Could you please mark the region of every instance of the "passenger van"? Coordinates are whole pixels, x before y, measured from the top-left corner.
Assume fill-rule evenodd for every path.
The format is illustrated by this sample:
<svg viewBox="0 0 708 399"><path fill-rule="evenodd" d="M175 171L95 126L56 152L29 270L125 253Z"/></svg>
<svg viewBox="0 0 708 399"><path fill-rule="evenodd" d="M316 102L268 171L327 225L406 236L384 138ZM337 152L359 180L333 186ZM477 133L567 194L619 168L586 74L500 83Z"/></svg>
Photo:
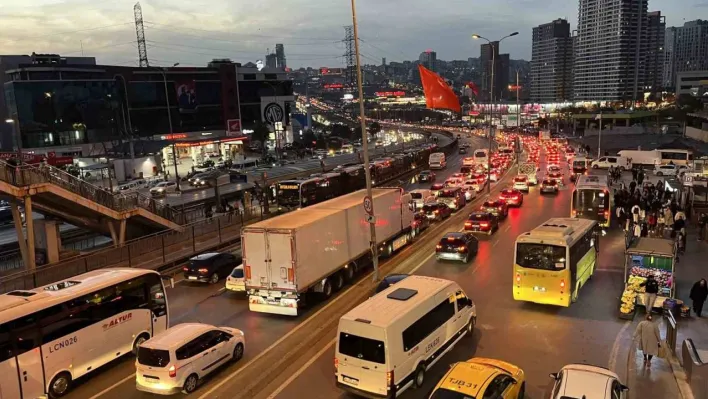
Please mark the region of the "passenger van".
<svg viewBox="0 0 708 399"><path fill-rule="evenodd" d="M335 374L337 387L358 395L371 398L394 398L412 386L423 387L426 372L466 335L471 336L476 323L476 306L456 282L432 277L412 275L370 298L340 318L335 355Z"/></svg>
<svg viewBox="0 0 708 399"><path fill-rule="evenodd" d="M446 157L444 153L440 152L436 153L434 153L429 156L429 168L432 170L438 170L445 169L446 165Z"/></svg>
<svg viewBox="0 0 708 399"><path fill-rule="evenodd" d="M475 163L479 165L483 165L486 169L487 166L488 168L489 154L487 149L478 149L474 151L473 157L475 161Z"/></svg>
<svg viewBox="0 0 708 399"><path fill-rule="evenodd" d="M613 167L621 169L619 170L632 169L628 159L624 157L620 156L604 156L596 160L591 163L591 167L594 169L607 169L612 166Z"/></svg>
<svg viewBox="0 0 708 399"><path fill-rule="evenodd" d="M466 205L465 191L459 186L455 187L447 187L437 195L437 201L445 204L454 211L456 211L462 208ZM460 182L464 185L464 180Z"/></svg>

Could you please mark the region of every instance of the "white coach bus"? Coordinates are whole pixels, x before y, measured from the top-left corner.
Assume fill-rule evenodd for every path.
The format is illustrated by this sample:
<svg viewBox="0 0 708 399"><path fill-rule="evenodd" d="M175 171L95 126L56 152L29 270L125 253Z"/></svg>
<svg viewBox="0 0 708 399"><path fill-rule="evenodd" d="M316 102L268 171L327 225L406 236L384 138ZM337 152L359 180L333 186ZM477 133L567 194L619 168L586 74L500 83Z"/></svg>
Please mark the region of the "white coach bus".
<svg viewBox="0 0 708 399"><path fill-rule="evenodd" d="M168 312L165 291L159 273L142 269L117 268L96 270L46 286L24 291L14 291L0 295L0 392L1 398L34 399L40 397L58 398L66 394L75 380L117 358L134 351L139 344L168 327Z"/></svg>

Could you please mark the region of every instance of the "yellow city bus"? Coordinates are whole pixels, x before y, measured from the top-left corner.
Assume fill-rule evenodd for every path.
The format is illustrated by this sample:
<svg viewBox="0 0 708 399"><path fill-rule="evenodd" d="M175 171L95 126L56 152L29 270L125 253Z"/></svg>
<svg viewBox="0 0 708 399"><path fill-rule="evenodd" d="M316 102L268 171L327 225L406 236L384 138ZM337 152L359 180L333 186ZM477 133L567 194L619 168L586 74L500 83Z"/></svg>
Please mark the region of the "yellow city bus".
<svg viewBox="0 0 708 399"><path fill-rule="evenodd" d="M601 230L596 220L573 218L553 218L529 232L521 234L517 239L515 244L513 295L515 300L568 307L577 300L580 288L593 276L600 248L599 241Z"/></svg>

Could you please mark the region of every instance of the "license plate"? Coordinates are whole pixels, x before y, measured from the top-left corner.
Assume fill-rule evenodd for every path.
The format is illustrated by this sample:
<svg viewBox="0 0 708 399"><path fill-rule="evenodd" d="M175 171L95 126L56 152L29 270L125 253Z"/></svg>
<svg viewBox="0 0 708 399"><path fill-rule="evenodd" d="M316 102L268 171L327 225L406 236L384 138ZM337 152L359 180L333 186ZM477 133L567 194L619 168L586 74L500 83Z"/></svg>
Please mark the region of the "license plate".
<svg viewBox="0 0 708 399"><path fill-rule="evenodd" d="M197 277L191 276L189 276L188 279L191 280L197 280Z"/></svg>
<svg viewBox="0 0 708 399"><path fill-rule="evenodd" d="M546 288L544 287L534 286L534 291L537 292L546 292Z"/></svg>
<svg viewBox="0 0 708 399"><path fill-rule="evenodd" d="M357 386L359 381L358 379L350 378L352 377L343 376L343 380L344 382L352 385Z"/></svg>
<svg viewBox="0 0 708 399"><path fill-rule="evenodd" d="M280 301L276 299L272 298L268 298L267 301L269 304L273 304L276 305L280 303Z"/></svg>
<svg viewBox="0 0 708 399"><path fill-rule="evenodd" d="M480 230L480 226L472 226L472 230L474 231L478 231Z"/></svg>

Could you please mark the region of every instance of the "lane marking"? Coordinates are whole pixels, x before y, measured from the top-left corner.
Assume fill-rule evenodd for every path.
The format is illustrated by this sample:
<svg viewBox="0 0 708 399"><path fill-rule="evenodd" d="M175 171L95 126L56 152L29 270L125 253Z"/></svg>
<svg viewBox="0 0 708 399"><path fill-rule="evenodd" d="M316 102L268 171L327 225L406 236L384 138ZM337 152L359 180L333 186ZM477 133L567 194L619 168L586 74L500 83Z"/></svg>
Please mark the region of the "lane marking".
<svg viewBox="0 0 708 399"><path fill-rule="evenodd" d="M616 373L616 369L617 359L620 347L620 342L624 334L631 324L628 320L618 333L613 343L612 349L610 355L608 363L608 368ZM633 354L634 350L633 352L630 347L630 354Z"/></svg>
<svg viewBox="0 0 708 399"><path fill-rule="evenodd" d="M273 399L276 397L296 379L316 361L328 350L336 343L337 338L335 337L319 351L307 362L302 366L294 373L274 391L266 399Z"/></svg>
<svg viewBox="0 0 708 399"><path fill-rule="evenodd" d="M496 240L493 245L494 248L499 242L499 240Z"/></svg>
<svg viewBox="0 0 708 399"><path fill-rule="evenodd" d="M506 228L505 227L504 232L508 232L510 230L511 226L511 224L508 224Z"/></svg>
<svg viewBox="0 0 708 399"><path fill-rule="evenodd" d="M130 380L135 378L135 373L132 374L110 386L95 395L90 397L89 399L96 399L103 396L105 394L106 394L120 385L121 385Z"/></svg>

